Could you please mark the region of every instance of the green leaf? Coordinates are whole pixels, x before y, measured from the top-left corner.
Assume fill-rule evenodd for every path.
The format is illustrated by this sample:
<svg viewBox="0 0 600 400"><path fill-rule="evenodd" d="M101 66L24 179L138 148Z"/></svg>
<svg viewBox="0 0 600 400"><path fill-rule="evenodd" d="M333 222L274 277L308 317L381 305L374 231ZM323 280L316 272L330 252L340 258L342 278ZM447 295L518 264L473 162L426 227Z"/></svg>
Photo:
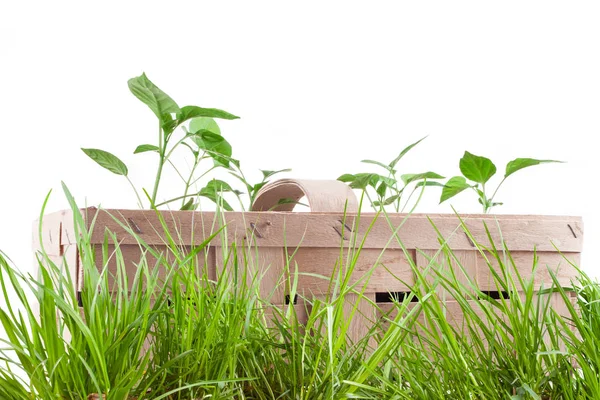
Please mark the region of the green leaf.
<svg viewBox="0 0 600 400"><path fill-rule="evenodd" d="M478 183L485 184L496 172L496 167L489 158L477 156L465 151L465 152L459 163L460 169L464 177Z"/></svg>
<svg viewBox="0 0 600 400"><path fill-rule="evenodd" d="M203 188L202 188L198 194L213 201L216 204L221 204L225 210L230 211L234 210L229 204L223 197L220 193L227 192L233 192L238 194L241 193L235 190L226 182L219 180L213 179Z"/></svg>
<svg viewBox="0 0 600 400"><path fill-rule="evenodd" d="M148 144L141 144L143 145L139 145L134 151L134 155L135 154L146 152L159 152L159 148L157 146Z"/></svg>
<svg viewBox="0 0 600 400"><path fill-rule="evenodd" d="M397 195L396 195L386 198L383 204L385 207L385 205L389 205L393 203L398 200L399 196Z"/></svg>
<svg viewBox="0 0 600 400"><path fill-rule="evenodd" d="M257 193L259 190L267 184L267 182L261 182L251 186L251 188L253 193Z"/></svg>
<svg viewBox="0 0 600 400"><path fill-rule="evenodd" d="M194 106L183 106L177 114L177 119L179 124L180 124L190 119L200 117L217 118L231 120L235 119L239 119L239 117L227 112L223 110L211 108L205 108Z"/></svg>
<svg viewBox="0 0 600 400"><path fill-rule="evenodd" d="M443 187L446 186L442 183L434 181L421 181L416 184L416 187L431 186Z"/></svg>
<svg viewBox="0 0 600 400"><path fill-rule="evenodd" d="M345 183L352 182L356 179L356 176L352 174L344 174L337 178L338 181L345 182Z"/></svg>
<svg viewBox="0 0 600 400"><path fill-rule="evenodd" d="M194 203L194 198L190 198L181 208L181 210L195 210L197 206L198 205Z"/></svg>
<svg viewBox="0 0 600 400"><path fill-rule="evenodd" d="M369 186L375 188L378 182L384 182L387 186L391 187L395 184L395 180L378 174L372 173L360 173L356 174L344 174L337 179L343 182L349 183L350 187L357 189L365 189Z"/></svg>
<svg viewBox="0 0 600 400"><path fill-rule="evenodd" d="M377 194L381 197L384 197L388 187L385 182L381 182L377 188L376 190Z"/></svg>
<svg viewBox="0 0 600 400"><path fill-rule="evenodd" d="M414 181L426 179L444 179L445 177L438 174L434 172L429 171L427 172L415 174L405 174L401 175L401 178L405 185L407 185L412 182Z"/></svg>
<svg viewBox="0 0 600 400"><path fill-rule="evenodd" d="M441 203L456 195L471 186L467 183L465 178L461 176L455 176L448 180L448 182L444 185L441 196L440 203Z"/></svg>
<svg viewBox="0 0 600 400"><path fill-rule="evenodd" d="M196 133L202 130L210 131L217 134L221 135L221 130L216 122L213 118L201 117L199 118L195 118L190 121L189 128L190 133Z"/></svg>
<svg viewBox="0 0 600 400"><path fill-rule="evenodd" d="M199 148L205 150L213 159L216 165L220 165L225 167L229 167L230 158L232 154L232 147L222 136L213 132L206 130L199 130L192 138Z"/></svg>
<svg viewBox="0 0 600 400"><path fill-rule="evenodd" d="M215 204L220 205L226 210L229 211L233 211L233 209L231 206L223 197L216 193L210 192L207 192L203 193L198 194L203 197L207 198L214 202Z"/></svg>
<svg viewBox="0 0 600 400"><path fill-rule="evenodd" d="M259 170L262 172L263 176L263 180L265 180L277 174L287 172L291 172L291 169L287 168L289 169L275 170L277 171L265 170Z"/></svg>
<svg viewBox="0 0 600 400"><path fill-rule="evenodd" d="M369 186L375 187L375 186L378 181L377 174L365 173L360 173L355 175L355 180L350 183L350 187L357 189L365 189Z"/></svg>
<svg viewBox="0 0 600 400"><path fill-rule="evenodd" d="M180 112L180 109L173 99L171 98L150 81L144 73L141 76L133 78L128 81L128 85L130 90L136 97L150 108L162 123L164 121L163 117L165 114L176 113Z"/></svg>
<svg viewBox="0 0 600 400"><path fill-rule="evenodd" d="M101 166L118 175L127 176L128 170L126 166L119 158L108 152L102 150L89 148L82 148L81 150L93 160Z"/></svg>
<svg viewBox="0 0 600 400"><path fill-rule="evenodd" d="M515 172L521 169L541 164L548 163L561 163L564 161L550 160L541 160L529 158L517 158L509 162L506 166L505 178L509 176Z"/></svg>
<svg viewBox="0 0 600 400"><path fill-rule="evenodd" d="M373 164L381 167L385 169L390 172L395 173L395 171L389 166L382 163L378 161L366 159L364 160L361 161L361 162L369 164Z"/></svg>
<svg viewBox="0 0 600 400"><path fill-rule="evenodd" d="M391 162L390 162L389 166L391 169L395 168L396 164L413 148L427 137L426 135L425 137L410 145L401 151L399 155Z"/></svg>
<svg viewBox="0 0 600 400"><path fill-rule="evenodd" d="M221 180L215 179L214 179L207 183L207 185L201 190L201 194L204 190L208 191L210 190L216 192L232 192L234 191L232 187L226 182Z"/></svg>

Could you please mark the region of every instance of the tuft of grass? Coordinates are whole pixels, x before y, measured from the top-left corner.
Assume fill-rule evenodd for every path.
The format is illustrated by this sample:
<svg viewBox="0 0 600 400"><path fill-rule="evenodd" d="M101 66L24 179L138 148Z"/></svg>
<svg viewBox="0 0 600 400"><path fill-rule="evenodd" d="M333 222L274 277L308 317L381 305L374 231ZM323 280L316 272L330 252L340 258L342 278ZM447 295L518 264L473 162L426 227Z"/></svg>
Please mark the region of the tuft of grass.
<svg viewBox="0 0 600 400"><path fill-rule="evenodd" d="M327 296L307 298L297 289L301 272L294 261L294 249L288 249L287 263L281 277L291 301L284 305L275 304L260 290L264 271L255 267L256 247L226 242L227 225L211 226L213 234L204 242L191 248L182 243L181 232L167 230L168 213L158 214L163 224L166 251L158 252L124 224L122 228L137 239L140 255L134 274L127 272L124 251L116 235L107 231L101 248L94 248L82 216L74 211L84 281L79 297L66 265L42 251L37 256L39 276L24 275L0 252L1 289L5 304L0 309L0 321L8 337L0 346L0 399L72 399L105 398L110 400L175 399L487 399L567 399L600 398L600 357L597 351L600 338L600 285L582 273L569 289L561 286L549 265L554 284L540 288L520 274L506 246L496 247L491 239L492 227L486 227L490 243L478 243L463 224L459 233L468 235L488 265L497 295L479 290L460 258L438 232L441 250L419 266L408 256L415 278L409 295L380 307L363 294L373 268L386 268L377 262L358 283L351 279L368 233L363 236L351 235L350 245L340 244L340 253L332 275L320 277L330 282ZM368 323L364 337L353 342L348 335L355 321ZM218 259L216 275L205 267L211 256ZM563 300L564 308L557 311L549 306L551 298ZM64 188L73 210L78 210L71 194ZM547 267L534 260L532 270ZM16 293L17 303L8 299L11 292ZM390 239L402 244L396 232ZM378 218L388 218L384 211Z"/></svg>

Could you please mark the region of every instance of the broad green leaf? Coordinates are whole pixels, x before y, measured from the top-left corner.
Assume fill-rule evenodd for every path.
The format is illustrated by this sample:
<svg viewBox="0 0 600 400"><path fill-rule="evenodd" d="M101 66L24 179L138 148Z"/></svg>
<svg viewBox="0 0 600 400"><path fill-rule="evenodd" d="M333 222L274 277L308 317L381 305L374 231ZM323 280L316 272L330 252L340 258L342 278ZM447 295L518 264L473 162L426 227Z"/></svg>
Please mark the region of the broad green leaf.
<svg viewBox="0 0 600 400"><path fill-rule="evenodd" d="M382 163L378 161L366 159L361 161L362 163L373 164L381 167L393 173L394 172L395 172L391 167Z"/></svg>
<svg viewBox="0 0 600 400"><path fill-rule="evenodd" d="M401 178L405 185L406 185L414 181L426 179L444 179L445 177L438 174L434 172L429 171L427 172L415 174L405 174L401 175Z"/></svg>
<svg viewBox="0 0 600 400"><path fill-rule="evenodd" d="M440 203L445 201L456 195L471 186L467 183L465 178L461 176L455 176L448 180L448 182L444 185L441 196Z"/></svg>
<svg viewBox="0 0 600 400"><path fill-rule="evenodd" d="M232 211L233 209L221 195L220 193L230 191L228 192L233 192L233 189L226 182L219 180L211 180L205 187L200 190L199 195L210 199L216 204L220 204L228 211Z"/></svg>
<svg viewBox="0 0 600 400"><path fill-rule="evenodd" d="M140 100L150 108L162 123L164 121L163 117L165 114L176 113L180 112L180 109L176 102L150 81L144 73L140 76L129 80L128 85L131 92Z"/></svg>
<svg viewBox="0 0 600 400"><path fill-rule="evenodd" d="M515 172L521 169L545 163L562 163L562 161L552 160L541 160L529 158L517 158L509 162L506 166L505 178L509 176Z"/></svg>
<svg viewBox="0 0 600 400"><path fill-rule="evenodd" d="M376 174L364 173L360 173L355 175L355 180L349 184L351 187L357 189L365 189L369 186L375 186L378 181Z"/></svg>
<svg viewBox="0 0 600 400"><path fill-rule="evenodd" d="M399 155L389 164L389 168L393 169L400 160L401 159L413 148L423 140L428 136L426 136L411 145L410 145L401 151Z"/></svg>
<svg viewBox="0 0 600 400"><path fill-rule="evenodd" d="M397 201L399 197L398 195L394 195L394 196L389 197L384 201L383 205L389 205Z"/></svg>
<svg viewBox="0 0 600 400"><path fill-rule="evenodd" d="M267 170L259 170L262 172L263 176L263 180L265 180L277 174L287 172L291 172L291 169L287 168L289 169L275 170L277 171Z"/></svg>
<svg viewBox="0 0 600 400"><path fill-rule="evenodd" d="M496 167L489 158L477 156L465 151L465 152L459 163L460 169L464 177L478 183L485 184L496 172Z"/></svg>
<svg viewBox="0 0 600 400"><path fill-rule="evenodd" d="M394 196L389 197L382 202L382 201L375 200L377 201L373 201L373 206L377 207L382 206L386 206L396 202L399 196L398 195L394 195Z"/></svg>
<svg viewBox="0 0 600 400"><path fill-rule="evenodd" d="M203 117L195 118L190 121L189 128L190 133L196 133L202 130L209 131L221 135L221 130L216 122L213 118Z"/></svg>
<svg viewBox="0 0 600 400"><path fill-rule="evenodd" d="M210 191L202 192L202 191L198 194L201 196L209 199L213 201L215 204L220 205L227 211L233 211L233 209L229 204L223 197L216 193Z"/></svg>
<svg viewBox="0 0 600 400"><path fill-rule="evenodd" d="M101 166L118 175L127 176L128 170L126 166L119 158L108 152L102 150L89 148L82 148L81 150L93 160Z"/></svg>
<svg viewBox="0 0 600 400"><path fill-rule="evenodd" d="M338 180L349 183L350 187L357 189L364 189L369 186L375 188L378 182L384 182L387 186L392 186L395 184L395 180L378 174L372 173L360 173L356 174L345 174L339 177Z"/></svg>
<svg viewBox="0 0 600 400"><path fill-rule="evenodd" d="M195 210L197 206L194 202L194 198L190 198L181 208L181 210Z"/></svg>
<svg viewBox="0 0 600 400"><path fill-rule="evenodd" d="M218 109L210 108L205 108L194 106L183 106L177 114L177 120L179 124L180 124L190 119L200 117L217 118L231 120L235 119L239 119L239 117L222 110Z"/></svg>
<svg viewBox="0 0 600 400"><path fill-rule="evenodd" d="M385 182L381 182L377 188L376 190L377 194L381 197L384 197L388 187Z"/></svg>
<svg viewBox="0 0 600 400"><path fill-rule="evenodd" d="M136 154L146 152L158 152L159 150L159 148L157 146L148 144L144 144L137 146L137 147L134 152L134 154Z"/></svg>
<svg viewBox="0 0 600 400"><path fill-rule="evenodd" d="M165 133L165 135L167 139L168 140L170 136L176 128L177 128L178 124L177 120L172 117L171 114L163 114L160 119L161 123L161 126Z"/></svg>
<svg viewBox="0 0 600 400"><path fill-rule="evenodd" d="M229 167L230 158L232 154L232 147L222 136L213 132L205 130L199 130L191 139L197 144L199 148L206 151L213 159L216 165L220 165L225 167Z"/></svg>
<svg viewBox="0 0 600 400"><path fill-rule="evenodd" d="M356 178L356 176L352 174L344 174L339 177L336 179L342 182L353 182Z"/></svg>
<svg viewBox="0 0 600 400"><path fill-rule="evenodd" d="M428 186L432 186L442 187L446 186L442 183L434 181L421 181L416 184L416 187Z"/></svg>
<svg viewBox="0 0 600 400"><path fill-rule="evenodd" d="M251 187L252 191L252 192L256 193L263 187L268 183L266 182L260 182Z"/></svg>
<svg viewBox="0 0 600 400"><path fill-rule="evenodd" d="M211 190L219 192L232 192L234 191L232 187L226 182L221 180L215 179L214 179L207 183L207 185L202 190L206 189L207 190Z"/></svg>

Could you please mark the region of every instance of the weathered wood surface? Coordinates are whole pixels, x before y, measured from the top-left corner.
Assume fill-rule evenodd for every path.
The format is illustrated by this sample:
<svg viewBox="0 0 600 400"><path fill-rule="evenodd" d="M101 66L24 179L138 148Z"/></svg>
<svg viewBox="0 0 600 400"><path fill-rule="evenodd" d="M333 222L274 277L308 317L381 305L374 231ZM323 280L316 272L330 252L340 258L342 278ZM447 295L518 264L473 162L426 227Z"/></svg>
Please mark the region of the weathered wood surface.
<svg viewBox="0 0 600 400"><path fill-rule="evenodd" d="M353 234L359 239L366 238L363 248L380 249L384 248L399 249L403 246L395 239L395 234L406 248L426 250L437 250L440 246L434 225L452 250L474 250L473 243L462 230L460 219L456 215L390 214L389 223L383 215L376 218L374 213L364 213L358 218L356 214L328 213L250 212L228 212L220 215L213 212L171 211L161 211L168 229L185 245L201 244L224 224L227 232L214 239L217 244L224 236L228 243L245 244L251 235L259 247L310 247L339 248L343 242L347 247ZM502 238L511 251L546 251L581 252L582 247L583 225L581 217L482 215L461 215L466 226L478 243L490 244L484 226L486 222L496 246L502 248ZM82 211L89 221L96 217L92 232L91 243L103 243L105 229L113 232L121 244L137 244L137 239L129 233L127 226L149 245L161 245L165 243L163 230L156 212L151 210L102 210L87 208ZM48 215L49 221L61 220L59 239L62 245L75 244L71 210ZM57 228L54 222L49 223L44 221L44 239L55 241ZM347 239L342 241L341 232Z"/></svg>

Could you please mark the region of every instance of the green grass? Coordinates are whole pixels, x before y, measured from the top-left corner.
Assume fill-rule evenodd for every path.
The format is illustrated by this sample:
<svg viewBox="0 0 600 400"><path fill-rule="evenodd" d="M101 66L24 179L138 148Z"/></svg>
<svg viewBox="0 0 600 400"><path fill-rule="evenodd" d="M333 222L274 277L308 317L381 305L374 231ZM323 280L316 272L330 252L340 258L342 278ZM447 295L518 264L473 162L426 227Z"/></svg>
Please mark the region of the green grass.
<svg viewBox="0 0 600 400"><path fill-rule="evenodd" d="M308 323L300 324L293 304L276 309L259 294L261 275L248 268L248 258L255 249L233 247L224 242L218 281L212 280L202 265L213 237L191 250L183 250L178 232L165 232L165 242L170 254L159 254L139 238L142 255L134 277L126 275L124 258L115 237L107 231L101 261L115 260L118 269L111 278L106 268L98 271L90 237L80 216L74 222L80 234L81 263L85 271L84 289L79 301L65 265L56 265L44 252L38 253L39 276L25 276L0 252L2 294L6 304L0 309L0 321L9 338L0 345L0 399L87 399L90 394L105 394L107 399L437 399L600 399L600 286L582 272L572 288L577 294L576 303L564 318L553 311L531 282L509 272L516 268L507 249L475 242L481 253L494 258L501 270L493 276L499 292L510 294L523 291L523 296L493 298L479 291L465 274L459 260L440 236L441 252L426 266L412 265L416 278L411 297L390 304L390 312L359 341L352 342L347 335L351 318L359 318L359 310L344 314L344 301L349 295L361 298L365 280L349 286L349 278L357 262L364 238L355 238L348 252L341 251L337 267L330 279L330 296L317 300L299 298L308 303ZM462 327L448 323L448 307L436 291L442 288L455 298L466 320ZM291 299L296 293L298 271L291 261L285 271ZM571 305L567 290L556 284L543 289L546 293L558 293ZM454 261L459 267L451 273L443 272L436 260ZM11 302L7 293L14 291L19 302ZM78 207L67 192L73 210ZM547 268L534 262L533 268Z"/></svg>

